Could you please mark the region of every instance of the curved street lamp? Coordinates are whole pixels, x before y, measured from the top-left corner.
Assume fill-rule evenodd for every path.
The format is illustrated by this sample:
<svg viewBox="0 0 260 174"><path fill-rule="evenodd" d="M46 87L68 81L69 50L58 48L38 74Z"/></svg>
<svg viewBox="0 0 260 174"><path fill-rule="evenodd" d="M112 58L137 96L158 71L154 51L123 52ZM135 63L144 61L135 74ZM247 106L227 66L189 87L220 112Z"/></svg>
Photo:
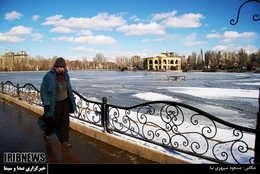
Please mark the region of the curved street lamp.
<svg viewBox="0 0 260 174"><path fill-rule="evenodd" d="M236 25L238 22L241 8L246 4L250 2L258 2L260 5L260 0L248 0L242 4L241 5L238 10L236 21L233 19L230 20L230 24L232 25ZM254 14L252 18L254 21L259 21L260 19L259 15L258 14Z"/></svg>
<svg viewBox="0 0 260 174"><path fill-rule="evenodd" d="M255 140L255 146L254 151L255 161L253 162L257 163L260 163L260 133L256 133ZM238 22L241 8L246 4L250 2L256 2L260 4L260 0L247 0L247 1L240 5L239 9L238 10L236 21L233 19L230 20L230 24L232 25L236 25ZM260 86L259 89L259 96L258 100L259 108L257 113L256 128L256 129L260 130ZM259 21L260 19L260 18L258 14L254 14L252 18L255 21Z"/></svg>

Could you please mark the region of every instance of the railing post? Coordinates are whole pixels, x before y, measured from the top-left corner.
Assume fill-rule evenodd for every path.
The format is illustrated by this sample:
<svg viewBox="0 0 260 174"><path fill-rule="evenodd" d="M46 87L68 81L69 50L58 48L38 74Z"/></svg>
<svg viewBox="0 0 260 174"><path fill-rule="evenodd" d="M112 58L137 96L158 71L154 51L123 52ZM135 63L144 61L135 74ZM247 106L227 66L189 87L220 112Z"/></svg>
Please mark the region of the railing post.
<svg viewBox="0 0 260 174"><path fill-rule="evenodd" d="M257 132L255 138L255 163L260 163L260 150L259 152L260 148L260 136L259 132ZM259 106L257 114L257 118L256 127L257 130L260 130L260 86L259 88L259 95L258 102Z"/></svg>
<svg viewBox="0 0 260 174"><path fill-rule="evenodd" d="M17 98L20 98L19 85L19 83L17 83Z"/></svg>
<svg viewBox="0 0 260 174"><path fill-rule="evenodd" d="M107 103L107 99L108 98L104 97L102 99L103 104L102 102L101 111L101 115L102 113L101 117L102 125L104 128L104 133L107 133L107 108L106 110L107 106L106 107Z"/></svg>

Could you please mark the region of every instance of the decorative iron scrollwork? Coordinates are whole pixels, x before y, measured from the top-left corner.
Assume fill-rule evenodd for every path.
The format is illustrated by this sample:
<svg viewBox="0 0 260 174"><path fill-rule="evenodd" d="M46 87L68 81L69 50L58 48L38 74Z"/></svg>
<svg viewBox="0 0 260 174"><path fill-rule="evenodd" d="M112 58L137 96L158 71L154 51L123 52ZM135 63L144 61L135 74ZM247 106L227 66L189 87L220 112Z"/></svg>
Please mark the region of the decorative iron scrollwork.
<svg viewBox="0 0 260 174"><path fill-rule="evenodd" d="M2 92L5 94L7 94L13 97L17 97L17 86L15 86L11 81L7 81L3 84L2 88Z"/></svg>
<svg viewBox="0 0 260 174"><path fill-rule="evenodd" d="M164 148L167 151L173 152L176 154L185 154L205 160L218 163L241 164L252 164L258 162L257 156L255 154L254 140L256 136L260 134L260 130L244 127L227 122L201 110L192 106L182 103L166 101L152 101L129 107L125 107L108 104L105 99L101 102L90 101L79 93L73 90L74 95L77 107L77 112L71 113L71 117L80 120L81 123L88 123L92 126L103 127L104 132L117 133L139 140L142 142L157 145ZM12 82L8 81L6 83L2 83L0 92L30 103L41 106L40 91L33 85L28 83L21 87L17 83L16 87Z"/></svg>
<svg viewBox="0 0 260 174"><path fill-rule="evenodd" d="M181 103L165 101L153 101L130 107L123 107L111 105L108 104L109 110L108 109L109 119L109 127L112 131L131 136L131 137L164 147L166 149L170 149L176 152L184 153L218 163L253 163L254 155L253 144L246 140L249 138L254 138L252 132L249 132L242 127L228 123L198 109Z"/></svg>
<svg viewBox="0 0 260 174"><path fill-rule="evenodd" d="M40 95L40 91L33 85L29 83L25 84L24 86L20 87L19 86L19 91L18 95L19 99L24 100L32 104L40 105L41 107L42 103Z"/></svg>
<svg viewBox="0 0 260 174"><path fill-rule="evenodd" d="M71 115L71 116L77 119L81 120L85 122L90 123L97 126L102 126L101 119L101 103L97 102L92 102L83 97L82 95L77 92L73 90L74 95L76 102L77 110L78 111L72 114Z"/></svg>
<svg viewBox="0 0 260 174"><path fill-rule="evenodd" d="M245 2L239 7L236 20L232 19L230 21L231 26L232 25L236 25L238 22L241 8L247 3L252 2L258 2L260 5L260 0L248 0ZM258 14L254 14L252 18L254 21L259 21L260 19Z"/></svg>

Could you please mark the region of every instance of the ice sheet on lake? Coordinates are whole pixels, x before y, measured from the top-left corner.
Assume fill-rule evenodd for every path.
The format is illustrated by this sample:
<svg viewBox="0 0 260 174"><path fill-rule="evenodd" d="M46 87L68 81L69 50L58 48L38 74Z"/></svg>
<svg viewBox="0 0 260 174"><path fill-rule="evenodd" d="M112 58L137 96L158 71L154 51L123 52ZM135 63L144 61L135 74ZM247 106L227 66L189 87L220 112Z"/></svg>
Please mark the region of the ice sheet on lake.
<svg viewBox="0 0 260 174"><path fill-rule="evenodd" d="M227 99L235 97L238 98L253 98L257 99L259 95L259 90L251 90L245 89L247 90L241 89L236 89L218 88L210 88L192 87L166 87L158 89L167 89L172 92L175 92L182 93L198 97L209 99Z"/></svg>
<svg viewBox="0 0 260 174"><path fill-rule="evenodd" d="M145 92L143 93L139 93L132 95L135 97L149 101L165 100L170 101L178 101L178 99L173 98L173 97L157 93L149 92Z"/></svg>
<svg viewBox="0 0 260 174"><path fill-rule="evenodd" d="M235 84L242 85L251 85L260 86L260 82L256 82L258 83L237 83Z"/></svg>

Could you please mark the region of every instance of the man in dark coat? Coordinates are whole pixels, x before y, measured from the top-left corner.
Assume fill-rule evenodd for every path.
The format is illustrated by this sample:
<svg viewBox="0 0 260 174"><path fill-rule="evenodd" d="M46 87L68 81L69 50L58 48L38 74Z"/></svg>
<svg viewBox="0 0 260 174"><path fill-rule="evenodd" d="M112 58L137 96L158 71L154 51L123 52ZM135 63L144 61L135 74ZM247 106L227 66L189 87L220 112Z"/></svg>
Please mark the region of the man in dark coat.
<svg viewBox="0 0 260 174"><path fill-rule="evenodd" d="M68 142L69 138L69 124L70 120L69 117L69 113L73 113L76 111L76 107L74 95L73 96L70 80L66 66L66 62L63 58L59 57L50 71L46 73L41 84L40 92L41 94L41 99L43 104L44 110L44 114L46 126L44 135L44 139L49 142L51 131L55 128L59 128L61 136L61 143L66 146L70 146L72 145Z"/></svg>

